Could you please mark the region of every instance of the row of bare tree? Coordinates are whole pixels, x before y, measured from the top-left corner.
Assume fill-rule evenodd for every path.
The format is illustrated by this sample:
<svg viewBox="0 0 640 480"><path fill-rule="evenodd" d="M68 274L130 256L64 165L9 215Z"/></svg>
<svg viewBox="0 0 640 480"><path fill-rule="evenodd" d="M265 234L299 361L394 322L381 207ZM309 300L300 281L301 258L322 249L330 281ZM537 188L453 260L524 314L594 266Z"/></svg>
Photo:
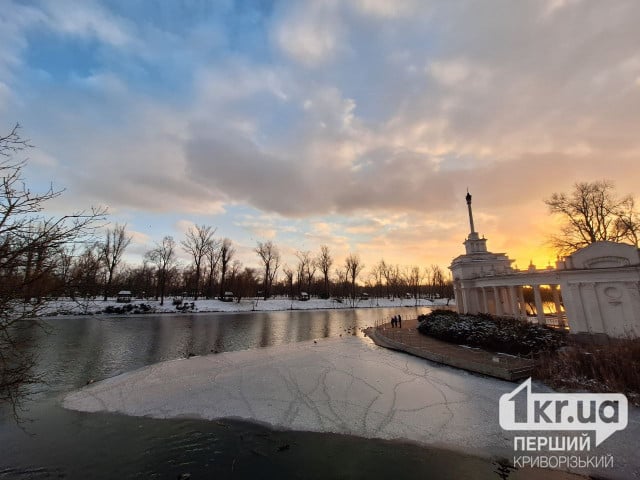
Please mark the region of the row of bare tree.
<svg viewBox="0 0 640 480"><path fill-rule="evenodd" d="M104 240L87 246L80 255L65 257L56 282L51 283L61 288L48 290L48 295L67 296L74 298L93 298L101 294L105 299L119 290L130 290L141 298L156 297L163 303L166 295L185 295L196 300L202 296L209 298L223 297L226 291L232 291L236 299L247 297L261 297L266 300L274 295L299 296L302 292L322 298L333 296L355 298L365 294L376 297L425 296L451 296L450 284L441 268L435 264L424 270L416 266L402 268L382 260L372 268L368 275L363 274L365 267L358 254L350 253L342 264L336 265L329 246L323 245L315 255L309 251L296 252L296 263L292 266L282 263L280 250L272 241L258 242L254 250L261 264L259 269L244 267L235 256L235 248L231 239L215 237L216 229L212 226L198 225L191 227L179 244L170 236L165 237L145 254L142 264L138 266L121 265L122 257L131 239L124 224L107 229ZM180 265L177 260L178 247L190 254L191 262L187 265Z"/></svg>
<svg viewBox="0 0 640 480"><path fill-rule="evenodd" d="M450 284L441 268L435 265L425 269L413 266L403 268L381 261L364 274L364 266L356 253L349 254L342 264L336 264L328 246L323 245L317 253L299 251L294 265L283 264L279 249L272 241L258 242L254 250L262 264L259 270L245 267L235 257L235 249L230 238L216 238L214 226L196 225L187 231L184 239L178 243L170 236L165 237L146 253L142 266L122 265L123 256L131 240L124 224L107 228L102 241L87 241L104 219L105 211L80 212L57 220L38 216L44 202L58 196L62 192L52 190L36 196L24 188L21 175L23 164L4 161L3 165L3 219L0 220L0 271L3 302L18 298L37 306L43 298L66 296L73 298L107 297L122 289L131 290L138 296L159 298L162 304L167 294L186 294L194 298L223 296L227 290L234 291L235 297L285 295L295 296L303 292L323 298L334 296L355 298L364 293L377 297L420 296L452 296ZM626 240L637 245L638 223L632 196L616 198L609 182L578 183L571 195L555 194L546 202L552 212L570 218L561 236L553 237L559 250L571 250L598 240ZM4 157L27 146L14 131L2 141ZM176 251L180 248L190 255L191 263L185 266L178 265Z"/></svg>

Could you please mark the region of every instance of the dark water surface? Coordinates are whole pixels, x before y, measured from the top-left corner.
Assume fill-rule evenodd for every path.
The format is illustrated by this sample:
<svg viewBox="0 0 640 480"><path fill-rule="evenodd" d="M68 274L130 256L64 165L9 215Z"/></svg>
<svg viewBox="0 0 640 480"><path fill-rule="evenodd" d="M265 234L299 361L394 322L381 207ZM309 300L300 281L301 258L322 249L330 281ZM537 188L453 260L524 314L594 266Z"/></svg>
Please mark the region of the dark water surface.
<svg viewBox="0 0 640 480"><path fill-rule="evenodd" d="M0 478L19 479L64 478L76 479L181 478L355 478L378 479L396 478L497 479L496 466L492 461L443 450L423 448L415 445L329 434L275 431L264 426L232 420L210 421L187 419L161 420L110 414L89 414L62 409L60 403L65 394L83 385L161 361L194 355L255 348L350 334L397 313L411 319L427 308L403 309L373 309L169 315L130 317L91 317L50 319L47 323L50 333L34 330L34 349L39 352L38 370L46 378L47 384L37 386L25 404L23 430L16 425L7 408L0 410ZM538 478L536 470L513 472L508 478ZM570 478L562 474L544 471L544 478Z"/></svg>

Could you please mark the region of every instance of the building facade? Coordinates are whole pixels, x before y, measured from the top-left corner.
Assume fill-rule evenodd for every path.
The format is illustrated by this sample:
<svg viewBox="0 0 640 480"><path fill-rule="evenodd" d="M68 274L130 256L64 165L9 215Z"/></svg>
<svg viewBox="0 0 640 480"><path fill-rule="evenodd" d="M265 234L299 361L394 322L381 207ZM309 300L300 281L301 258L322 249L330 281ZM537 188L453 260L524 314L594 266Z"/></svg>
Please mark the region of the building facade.
<svg viewBox="0 0 640 480"><path fill-rule="evenodd" d="M504 253L493 253L487 250L487 240L475 231L472 209L472 196L467 192L466 200L468 209L470 232L464 243L466 252L454 259L449 267L452 273L457 310L461 313L487 313L499 316L507 316L525 320L536 319L539 323L568 328L571 333L596 335L603 334L613 337L640 337L640 254L637 247L613 242L597 242L575 252L557 263L555 268L537 269L531 264L527 270L518 270L512 267L513 261Z"/></svg>

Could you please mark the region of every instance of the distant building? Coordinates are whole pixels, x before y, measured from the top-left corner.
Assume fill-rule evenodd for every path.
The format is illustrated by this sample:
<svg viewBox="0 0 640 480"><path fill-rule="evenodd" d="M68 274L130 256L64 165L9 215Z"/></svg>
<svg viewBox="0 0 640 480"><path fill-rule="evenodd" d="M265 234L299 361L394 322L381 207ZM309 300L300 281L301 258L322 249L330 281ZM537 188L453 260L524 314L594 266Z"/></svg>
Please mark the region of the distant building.
<svg viewBox="0 0 640 480"><path fill-rule="evenodd" d="M480 238L474 227L471 203L472 197L468 192L466 197L471 232L464 242L466 253L455 258L450 265L453 277L456 306L460 313L487 313L524 319L528 318L524 289L532 288L536 316L539 323L569 328L571 333L590 334L605 334L612 337L640 337L640 253L635 246L610 242L597 242L579 250L557 262L556 267L539 270L532 265L525 271L516 270L510 265L514 262L503 253L488 252L485 238ZM545 315L540 287L550 289L554 312Z"/></svg>
<svg viewBox="0 0 640 480"><path fill-rule="evenodd" d="M121 290L123 291L118 292L116 299L117 304L118 303L130 303L132 298L132 294L130 291L126 290Z"/></svg>
<svg viewBox="0 0 640 480"><path fill-rule="evenodd" d="M233 292L229 291L225 291L223 295L219 299L224 302L233 302L234 298L234 296Z"/></svg>

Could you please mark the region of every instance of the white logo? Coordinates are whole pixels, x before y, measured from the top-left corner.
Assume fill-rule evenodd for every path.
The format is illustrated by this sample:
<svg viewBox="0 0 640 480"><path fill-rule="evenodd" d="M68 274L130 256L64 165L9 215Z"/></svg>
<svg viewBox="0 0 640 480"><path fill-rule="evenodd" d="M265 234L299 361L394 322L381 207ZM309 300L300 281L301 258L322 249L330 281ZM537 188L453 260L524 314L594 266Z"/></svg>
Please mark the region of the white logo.
<svg viewBox="0 0 640 480"><path fill-rule="evenodd" d="M596 446L598 446L616 431L625 429L628 421L628 402L626 396L622 394L566 393L531 393L531 377L510 393L504 394L500 397L499 406L499 419L500 425L504 430L573 431L595 431Z"/></svg>

